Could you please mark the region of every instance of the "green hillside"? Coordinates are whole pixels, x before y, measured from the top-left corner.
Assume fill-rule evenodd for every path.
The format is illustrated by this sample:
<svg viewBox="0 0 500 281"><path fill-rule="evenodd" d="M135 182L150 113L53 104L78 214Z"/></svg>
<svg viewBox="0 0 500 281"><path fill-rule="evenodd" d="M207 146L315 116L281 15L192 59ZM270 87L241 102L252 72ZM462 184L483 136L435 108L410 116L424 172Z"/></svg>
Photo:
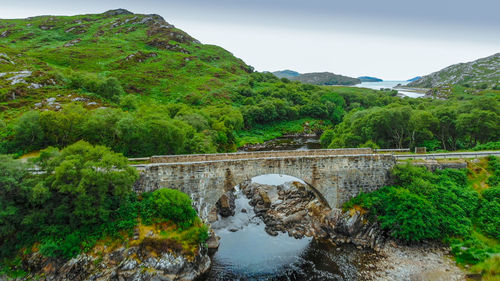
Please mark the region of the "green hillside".
<svg viewBox="0 0 500 281"><path fill-rule="evenodd" d="M281 80L271 73L259 73L221 47L203 44L167 22L158 15L139 15L123 10L114 10L100 14L69 16L43 16L24 19L0 20L0 152L20 155L52 146L63 148L80 140L108 147L129 157L138 157L162 154L208 153L233 151L249 142L262 142L289 132L301 132L312 123L317 133L329 130L323 141L325 147L379 146L384 148L426 146L430 149L465 149L498 140L498 109L499 91L489 89L476 91L471 95L461 86L454 86L448 102L425 99L396 98L393 92L350 87L310 85L311 81L299 81ZM360 80L327 73L325 77L311 73L314 84L349 84ZM390 114L403 114L397 118Z"/></svg>
<svg viewBox="0 0 500 281"><path fill-rule="evenodd" d="M0 70L2 74L0 100L2 107L22 107L28 97L39 100L40 94L54 93L54 89L66 85L71 78L88 76L100 79L114 77L118 79L125 92L141 95L153 96L157 99L173 100L187 94L206 93L213 93L223 88L226 83L237 80L240 74L252 72L251 68L228 52L217 46L205 45L168 23L158 15L143 15L133 14L125 10L117 10L95 15L83 15L66 17L44 16L18 20L0 20ZM12 91L16 92L14 97Z"/></svg>
<svg viewBox="0 0 500 281"><path fill-rule="evenodd" d="M221 47L203 44L167 22L159 15L141 15L120 9L98 14L70 16L42 16L24 19L0 19L0 152L23 153L51 146L64 147L81 139L97 144L106 145L129 156L144 156L155 154L235 151L237 143L244 144L246 140L236 140L238 132L263 124L287 128L279 123L297 120L321 119L328 124L339 122L343 113L344 100L330 89L280 80L270 73L255 73L252 68Z"/></svg>

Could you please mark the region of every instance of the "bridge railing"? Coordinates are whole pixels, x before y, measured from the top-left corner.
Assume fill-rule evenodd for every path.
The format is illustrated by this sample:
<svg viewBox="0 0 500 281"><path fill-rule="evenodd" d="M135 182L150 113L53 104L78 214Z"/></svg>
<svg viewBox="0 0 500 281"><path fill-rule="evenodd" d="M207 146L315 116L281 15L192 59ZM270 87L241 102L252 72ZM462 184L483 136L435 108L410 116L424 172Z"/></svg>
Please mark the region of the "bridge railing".
<svg viewBox="0 0 500 281"><path fill-rule="evenodd" d="M426 159L430 160L435 159L442 159L465 158L474 158L490 156L500 156L500 151L478 151L476 152L465 152L443 153L421 154L411 154L393 155L397 160L418 159Z"/></svg>
<svg viewBox="0 0 500 281"><path fill-rule="evenodd" d="M278 157L295 156L316 156L339 155L366 154L372 154L373 150L370 148L348 148L346 149L326 149L306 150L302 151L296 150L270 151L246 152L227 153L209 154L200 154L178 155L171 155L153 156L149 159L150 163L170 163L193 162L213 161L222 160L253 159L252 158Z"/></svg>

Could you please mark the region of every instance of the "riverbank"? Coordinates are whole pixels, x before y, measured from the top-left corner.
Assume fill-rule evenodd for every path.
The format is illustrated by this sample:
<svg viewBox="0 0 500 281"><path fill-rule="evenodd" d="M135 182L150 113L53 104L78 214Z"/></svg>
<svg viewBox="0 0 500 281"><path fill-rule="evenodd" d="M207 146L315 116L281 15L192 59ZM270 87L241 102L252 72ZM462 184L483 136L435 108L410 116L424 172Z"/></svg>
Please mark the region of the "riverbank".
<svg viewBox="0 0 500 281"><path fill-rule="evenodd" d="M451 281L466 280L466 273L456 265L451 256L448 248L438 244L421 244L413 246L407 246L398 244L393 241L388 241L380 250L375 261L370 265L368 270L361 271L359 276L361 280L373 280L396 281L406 280L413 281Z"/></svg>

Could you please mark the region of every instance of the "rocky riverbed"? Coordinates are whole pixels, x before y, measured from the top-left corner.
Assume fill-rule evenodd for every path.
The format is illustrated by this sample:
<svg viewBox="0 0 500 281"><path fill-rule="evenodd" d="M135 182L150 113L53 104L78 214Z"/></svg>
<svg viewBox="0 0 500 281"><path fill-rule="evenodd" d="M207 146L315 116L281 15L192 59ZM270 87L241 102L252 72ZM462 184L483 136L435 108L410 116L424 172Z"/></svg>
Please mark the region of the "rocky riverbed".
<svg viewBox="0 0 500 281"><path fill-rule="evenodd" d="M456 265L449 253L449 249L439 244L422 244L413 246L401 245L391 241L383 246L378 253L378 258L373 261L373 270L361 271L360 276L366 280L380 280L397 281L401 280L418 281L451 281L466 280L466 273Z"/></svg>
<svg viewBox="0 0 500 281"><path fill-rule="evenodd" d="M280 185L266 185L249 181L241 184L241 190L249 200L257 216L261 218L266 225L266 232L275 237L280 231L298 239L305 236L328 241L334 244L352 243L357 246L371 248L377 250L383 245L385 239L377 224L368 221L359 211L343 212L338 209L331 209L313 189L305 184L297 181L287 182Z"/></svg>

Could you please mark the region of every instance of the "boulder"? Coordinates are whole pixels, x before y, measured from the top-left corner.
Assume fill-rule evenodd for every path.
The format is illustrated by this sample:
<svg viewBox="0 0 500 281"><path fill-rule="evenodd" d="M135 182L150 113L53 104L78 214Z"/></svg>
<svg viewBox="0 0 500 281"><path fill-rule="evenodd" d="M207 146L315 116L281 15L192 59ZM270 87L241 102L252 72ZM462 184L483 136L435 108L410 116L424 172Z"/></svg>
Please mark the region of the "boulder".
<svg viewBox="0 0 500 281"><path fill-rule="evenodd" d="M226 191L228 192L224 193L216 204L217 208L218 208L218 212L222 217L226 217L233 216L235 213L235 196L233 192L231 191Z"/></svg>

